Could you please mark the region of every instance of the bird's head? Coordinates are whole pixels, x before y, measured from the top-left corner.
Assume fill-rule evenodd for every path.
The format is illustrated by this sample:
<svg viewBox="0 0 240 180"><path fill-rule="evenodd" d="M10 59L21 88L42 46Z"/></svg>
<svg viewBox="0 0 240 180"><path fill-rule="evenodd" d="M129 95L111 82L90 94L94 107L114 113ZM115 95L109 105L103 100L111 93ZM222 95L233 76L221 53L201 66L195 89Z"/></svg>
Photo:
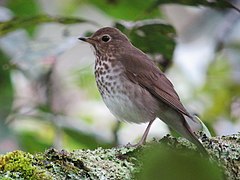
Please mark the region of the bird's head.
<svg viewBox="0 0 240 180"><path fill-rule="evenodd" d="M105 27L98 30L90 37L81 37L78 39L87 42L93 46L97 53L98 52L104 53L106 52L110 49L114 48L115 49L121 48L119 44L124 45L130 44L129 40L128 39L122 32L115 28L109 27Z"/></svg>

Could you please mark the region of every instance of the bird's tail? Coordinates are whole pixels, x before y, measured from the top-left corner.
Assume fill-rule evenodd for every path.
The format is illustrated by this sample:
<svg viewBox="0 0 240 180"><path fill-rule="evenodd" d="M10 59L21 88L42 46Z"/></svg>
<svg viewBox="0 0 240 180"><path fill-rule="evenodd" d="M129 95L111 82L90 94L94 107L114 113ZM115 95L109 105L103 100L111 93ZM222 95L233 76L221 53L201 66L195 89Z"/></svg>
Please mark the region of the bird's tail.
<svg viewBox="0 0 240 180"><path fill-rule="evenodd" d="M191 116L185 116L177 111L171 109L168 111L160 112L158 115L159 118L169 126L176 131L182 136L184 137L196 145L200 151L204 154L207 154L207 152L200 141L194 133L195 132L203 129L201 129L203 126L200 120ZM206 127L205 124L204 127Z"/></svg>
<svg viewBox="0 0 240 180"><path fill-rule="evenodd" d="M211 136L210 132L204 123L195 115L190 117L185 116L185 118L192 132L196 132L201 131L205 133L208 137L212 137Z"/></svg>
<svg viewBox="0 0 240 180"><path fill-rule="evenodd" d="M191 129L187 121L183 121L184 131L180 132L179 133L181 134L190 141L195 144L202 153L207 155L207 151L206 150L203 146L202 144L194 133Z"/></svg>
<svg viewBox="0 0 240 180"><path fill-rule="evenodd" d="M205 149L200 141L194 133L196 129L196 131L200 130L200 127L203 127L198 119L190 119L190 117L185 116L174 110L172 110L164 113L159 113L158 116L163 121L173 129L179 133L179 134L187 139L196 145L200 151L204 154L208 154L207 153Z"/></svg>

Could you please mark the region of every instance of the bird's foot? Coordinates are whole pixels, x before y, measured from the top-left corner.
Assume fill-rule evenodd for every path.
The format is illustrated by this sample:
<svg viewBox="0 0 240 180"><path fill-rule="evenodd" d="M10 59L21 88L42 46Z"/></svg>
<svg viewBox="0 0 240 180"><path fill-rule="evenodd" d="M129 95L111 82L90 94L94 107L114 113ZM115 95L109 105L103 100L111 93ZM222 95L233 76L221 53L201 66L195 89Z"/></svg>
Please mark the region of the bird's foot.
<svg viewBox="0 0 240 180"><path fill-rule="evenodd" d="M134 144L129 143L124 147L131 148L129 147L138 148L142 146L145 145L146 141L144 141L140 140L138 143Z"/></svg>

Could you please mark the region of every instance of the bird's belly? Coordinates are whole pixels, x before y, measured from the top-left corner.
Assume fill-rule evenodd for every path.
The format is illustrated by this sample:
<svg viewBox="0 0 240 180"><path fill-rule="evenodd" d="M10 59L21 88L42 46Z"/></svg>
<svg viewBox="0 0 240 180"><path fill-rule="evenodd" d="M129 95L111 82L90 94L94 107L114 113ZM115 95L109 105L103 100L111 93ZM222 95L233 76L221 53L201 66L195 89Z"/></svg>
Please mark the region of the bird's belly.
<svg viewBox="0 0 240 180"><path fill-rule="evenodd" d="M141 111L141 109L137 106L131 101L130 101L128 97L114 96L116 97L103 97L104 102L111 112L118 120L136 123L142 123L150 121L152 119L147 112Z"/></svg>
<svg viewBox="0 0 240 180"><path fill-rule="evenodd" d="M136 123L142 123L147 122L156 118L156 114L158 103L154 101L156 100L150 95L150 93L138 85L134 84L131 82L127 80L120 80L118 84L117 82L115 86L116 87L110 88L103 93L101 93L102 95L103 100L113 115L119 120ZM104 91L104 87L100 87L100 91Z"/></svg>

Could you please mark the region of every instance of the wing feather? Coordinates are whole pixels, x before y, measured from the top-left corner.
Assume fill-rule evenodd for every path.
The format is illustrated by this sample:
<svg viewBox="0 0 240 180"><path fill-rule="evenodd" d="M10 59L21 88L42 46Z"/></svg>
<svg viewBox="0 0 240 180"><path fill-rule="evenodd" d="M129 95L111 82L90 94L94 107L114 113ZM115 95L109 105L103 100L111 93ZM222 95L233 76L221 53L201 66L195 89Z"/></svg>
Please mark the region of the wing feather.
<svg viewBox="0 0 240 180"><path fill-rule="evenodd" d="M131 49L131 53L127 52L126 52L120 56L118 58L125 68L125 71L127 76L132 82L136 83L145 88L154 96L160 100L164 101L167 104L175 109L179 112L191 118L191 116L184 107L181 102L179 97L176 92L173 85L161 71L148 57L148 56L139 50L133 47Z"/></svg>

